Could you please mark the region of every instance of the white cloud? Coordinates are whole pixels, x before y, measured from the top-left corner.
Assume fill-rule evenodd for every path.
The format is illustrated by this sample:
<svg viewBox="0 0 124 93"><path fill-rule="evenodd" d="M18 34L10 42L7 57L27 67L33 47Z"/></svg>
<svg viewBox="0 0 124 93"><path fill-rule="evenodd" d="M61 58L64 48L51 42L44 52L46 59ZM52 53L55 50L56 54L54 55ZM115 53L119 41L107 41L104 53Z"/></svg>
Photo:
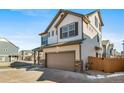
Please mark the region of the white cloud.
<svg viewBox="0 0 124 93"><path fill-rule="evenodd" d="M49 15L51 11L52 10L46 9L13 9L10 11L15 11L25 15L34 16L44 16L44 17Z"/></svg>

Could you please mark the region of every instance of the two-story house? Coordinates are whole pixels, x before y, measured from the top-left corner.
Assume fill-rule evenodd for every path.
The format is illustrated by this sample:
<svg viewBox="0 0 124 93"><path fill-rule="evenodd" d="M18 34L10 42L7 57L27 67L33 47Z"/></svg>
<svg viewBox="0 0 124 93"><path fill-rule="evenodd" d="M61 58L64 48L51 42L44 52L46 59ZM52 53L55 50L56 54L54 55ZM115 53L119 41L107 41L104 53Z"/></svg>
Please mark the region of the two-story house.
<svg viewBox="0 0 124 93"><path fill-rule="evenodd" d="M43 52L43 58L45 62L45 66L51 68L67 70L76 71L77 67L78 68L85 70L86 68L86 64L88 61L88 56L93 56L95 57L102 56L101 50L102 44L101 45L102 35L102 30L103 22L101 17L100 10L97 10L85 15L77 13L67 10L59 10L58 12L52 21L48 26L44 32L40 33L41 39L41 48Z"/></svg>
<svg viewBox="0 0 124 93"><path fill-rule="evenodd" d="M13 43L9 41L5 38L0 37L0 62L8 62L13 61L18 59L18 52L19 48L13 44Z"/></svg>

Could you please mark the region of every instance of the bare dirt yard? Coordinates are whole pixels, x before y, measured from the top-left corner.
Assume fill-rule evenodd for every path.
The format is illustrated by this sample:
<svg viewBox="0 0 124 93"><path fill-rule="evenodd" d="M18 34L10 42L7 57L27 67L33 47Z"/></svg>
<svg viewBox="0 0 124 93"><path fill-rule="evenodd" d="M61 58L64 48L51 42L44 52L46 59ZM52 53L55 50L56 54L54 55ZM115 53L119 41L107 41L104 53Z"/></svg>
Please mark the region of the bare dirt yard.
<svg viewBox="0 0 124 93"><path fill-rule="evenodd" d="M0 82L9 83L41 83L39 82L44 83L124 83L124 72L108 73L101 72L95 71L87 71L83 73L74 72L68 71L59 70L47 68L43 68L39 66L33 66L24 62L16 62L9 65L8 66L4 64L4 66L0 66Z"/></svg>

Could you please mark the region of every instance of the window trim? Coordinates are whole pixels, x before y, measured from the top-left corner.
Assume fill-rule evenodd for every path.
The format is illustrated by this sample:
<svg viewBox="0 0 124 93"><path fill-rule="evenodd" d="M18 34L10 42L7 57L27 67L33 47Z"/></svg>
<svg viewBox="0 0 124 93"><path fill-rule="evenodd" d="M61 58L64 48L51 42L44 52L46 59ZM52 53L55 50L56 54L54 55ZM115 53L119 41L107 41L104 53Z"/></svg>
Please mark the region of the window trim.
<svg viewBox="0 0 124 93"><path fill-rule="evenodd" d="M95 25L98 29L98 20L96 16L95 17Z"/></svg>

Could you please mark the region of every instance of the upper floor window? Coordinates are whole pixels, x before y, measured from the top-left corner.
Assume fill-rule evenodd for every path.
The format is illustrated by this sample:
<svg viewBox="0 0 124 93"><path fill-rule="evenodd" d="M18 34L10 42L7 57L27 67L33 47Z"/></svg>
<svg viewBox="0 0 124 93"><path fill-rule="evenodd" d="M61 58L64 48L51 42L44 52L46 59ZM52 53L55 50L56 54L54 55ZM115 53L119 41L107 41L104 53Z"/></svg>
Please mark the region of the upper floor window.
<svg viewBox="0 0 124 93"><path fill-rule="evenodd" d="M99 23L99 31L101 31L101 25Z"/></svg>
<svg viewBox="0 0 124 93"><path fill-rule="evenodd" d="M7 49L4 49L4 52L7 52Z"/></svg>
<svg viewBox="0 0 124 93"><path fill-rule="evenodd" d="M50 32L48 32L48 37L50 37Z"/></svg>
<svg viewBox="0 0 124 93"><path fill-rule="evenodd" d="M41 43L42 45L46 45L48 42L48 40L46 36L42 37L41 38Z"/></svg>
<svg viewBox="0 0 124 93"><path fill-rule="evenodd" d="M69 31L68 26L64 26L63 28L62 26L62 38L67 38L68 36L68 29Z"/></svg>
<svg viewBox="0 0 124 93"><path fill-rule="evenodd" d="M112 55L113 48L111 48L110 51L110 55Z"/></svg>
<svg viewBox="0 0 124 93"><path fill-rule="evenodd" d="M99 55L96 51L96 57L100 56Z"/></svg>
<svg viewBox="0 0 124 93"><path fill-rule="evenodd" d="M70 24L69 27L69 37L74 36L75 36L75 24L73 23L74 24Z"/></svg>
<svg viewBox="0 0 124 93"><path fill-rule="evenodd" d="M54 31L52 31L52 36L54 36Z"/></svg>
<svg viewBox="0 0 124 93"><path fill-rule="evenodd" d="M98 27L98 20L96 16L95 17L95 26Z"/></svg>
<svg viewBox="0 0 124 93"><path fill-rule="evenodd" d="M64 38L72 37L78 35L78 22L74 22L74 23L69 24L60 28L60 37L61 39Z"/></svg>
<svg viewBox="0 0 124 93"><path fill-rule="evenodd" d="M98 34L97 35L97 42L100 42L100 38Z"/></svg>

